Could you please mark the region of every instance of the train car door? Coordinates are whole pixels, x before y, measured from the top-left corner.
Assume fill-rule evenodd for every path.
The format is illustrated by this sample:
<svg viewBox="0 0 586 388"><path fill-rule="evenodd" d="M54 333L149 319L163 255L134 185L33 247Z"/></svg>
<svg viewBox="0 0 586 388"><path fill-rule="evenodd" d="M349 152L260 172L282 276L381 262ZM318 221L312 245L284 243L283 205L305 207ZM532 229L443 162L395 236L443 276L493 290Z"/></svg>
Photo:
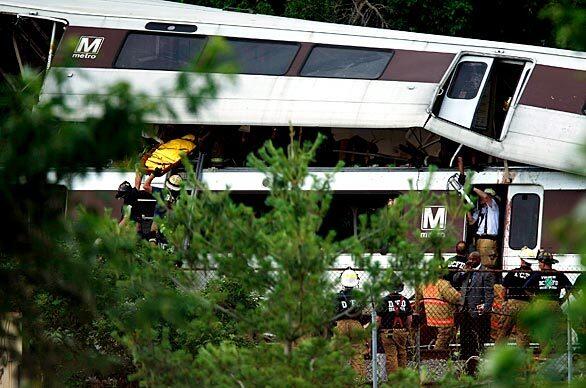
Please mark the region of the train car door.
<svg viewBox="0 0 586 388"><path fill-rule="evenodd" d="M459 125L466 128L470 128L481 97L483 88L487 81L494 59L489 57L472 56L466 55L461 58L451 79L439 111L438 117Z"/></svg>
<svg viewBox="0 0 586 388"><path fill-rule="evenodd" d="M526 145L531 144L541 147L540 139L532 135L521 139L514 130L509 131L509 127L516 128L523 124L518 113L518 104L534 67L534 60L530 58L515 57L496 54L461 53L448 70L438 86L436 95L428 109L430 115L424 127L428 131L484 153L503 159L538 165L543 158L535 149Z"/></svg>
<svg viewBox="0 0 586 388"><path fill-rule="evenodd" d="M516 268L519 264L518 253L525 246L536 250L540 248L542 225L543 203L543 187L536 185L510 185L508 191L505 212L503 240L503 269L509 269Z"/></svg>

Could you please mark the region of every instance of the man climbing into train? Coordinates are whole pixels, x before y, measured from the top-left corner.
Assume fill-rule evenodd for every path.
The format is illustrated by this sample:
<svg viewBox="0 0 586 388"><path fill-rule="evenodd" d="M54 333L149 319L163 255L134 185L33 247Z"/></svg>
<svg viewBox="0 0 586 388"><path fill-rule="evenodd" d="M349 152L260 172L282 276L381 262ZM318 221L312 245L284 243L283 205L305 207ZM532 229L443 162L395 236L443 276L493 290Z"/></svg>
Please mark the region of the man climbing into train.
<svg viewBox="0 0 586 388"><path fill-rule="evenodd" d="M476 250L480 253L482 265L491 268L495 266L498 255L491 255L492 252L498 252L497 241L499 230L499 212L498 197L494 189L490 188L483 190L474 187L473 191L477 194L480 206L475 211L467 213L467 220L470 225L476 224L476 231L475 242Z"/></svg>

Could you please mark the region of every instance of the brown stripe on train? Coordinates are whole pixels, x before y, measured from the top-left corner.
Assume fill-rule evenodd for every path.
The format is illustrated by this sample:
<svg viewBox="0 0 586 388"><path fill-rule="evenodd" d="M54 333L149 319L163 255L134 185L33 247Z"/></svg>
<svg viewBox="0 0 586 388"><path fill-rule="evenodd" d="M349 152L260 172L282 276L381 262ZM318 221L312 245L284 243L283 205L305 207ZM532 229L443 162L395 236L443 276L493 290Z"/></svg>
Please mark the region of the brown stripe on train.
<svg viewBox="0 0 586 388"><path fill-rule="evenodd" d="M81 27L72 27L68 28L56 54L55 65L60 66L70 66L92 68L111 68L129 30ZM379 79L382 80L438 83L453 59L455 54L406 50L394 50L394 54L389 64ZM99 52L95 59L88 59L72 58L72 51L81 36L103 37L104 40ZM298 76L311 50L315 44L302 42L299 50L285 76Z"/></svg>
<svg viewBox="0 0 586 388"><path fill-rule="evenodd" d="M586 72L578 70L541 65L537 65L534 70L520 101L521 104L573 113L581 114L585 103L586 79ZM92 68L111 68L121 47L128 30L99 28L78 27L72 26L67 29L57 51L54 63L57 66L70 66ZM394 50L394 56L380 78L382 80L436 83L440 81L454 57L451 53L430 52L410 50ZM94 59L72 58L72 51L81 36L103 37L104 40L99 52ZM314 44L301 42L301 46L286 76L296 76L299 72Z"/></svg>
<svg viewBox="0 0 586 388"><path fill-rule="evenodd" d="M573 113L581 114L585 103L586 93L586 72L578 70L555 67L543 65L536 65L533 71L520 101L520 104Z"/></svg>
<svg viewBox="0 0 586 388"><path fill-rule="evenodd" d="M566 217L574 212L581 202L586 198L585 190L545 190L543 197L543 215L542 224L541 247L547 249L557 252L560 247L559 240L555 235L551 228L553 223L559 222L562 217Z"/></svg>
<svg viewBox="0 0 586 388"><path fill-rule="evenodd" d="M60 43L55 56L54 64L57 66L95 68L112 68L115 59L120 49L128 31L121 29L89 28L72 26L67 29ZM87 36L99 38L104 38L99 50L94 59L90 58L85 59L72 57L72 56L81 36Z"/></svg>
<svg viewBox="0 0 586 388"><path fill-rule="evenodd" d="M413 82L417 82L438 83L441 79L451 63L455 55L450 53L431 52L408 50L394 50L394 54L392 59L380 78L382 80Z"/></svg>

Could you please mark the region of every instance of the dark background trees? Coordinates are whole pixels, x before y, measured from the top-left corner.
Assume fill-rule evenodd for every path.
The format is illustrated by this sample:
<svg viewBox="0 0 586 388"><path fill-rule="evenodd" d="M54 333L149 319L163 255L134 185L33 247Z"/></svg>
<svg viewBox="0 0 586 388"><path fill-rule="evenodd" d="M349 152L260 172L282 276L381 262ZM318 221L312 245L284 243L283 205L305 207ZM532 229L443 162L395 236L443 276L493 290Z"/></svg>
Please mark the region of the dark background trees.
<svg viewBox="0 0 586 388"><path fill-rule="evenodd" d="M175 0L180 2L226 9L327 22L393 29L406 31L482 39L505 42L575 49L583 49L572 36L586 32L586 2L582 0L517 0L513 1L499 0L488 1L484 0L280 0ZM564 23L563 32L557 28L558 23Z"/></svg>

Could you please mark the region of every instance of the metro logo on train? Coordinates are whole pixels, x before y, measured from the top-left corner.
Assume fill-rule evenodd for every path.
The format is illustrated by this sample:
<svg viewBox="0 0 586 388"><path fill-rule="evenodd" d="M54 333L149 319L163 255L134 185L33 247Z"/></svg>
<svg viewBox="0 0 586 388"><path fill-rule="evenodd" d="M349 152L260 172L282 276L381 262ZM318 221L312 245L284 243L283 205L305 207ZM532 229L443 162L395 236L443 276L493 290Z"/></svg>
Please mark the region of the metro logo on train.
<svg viewBox="0 0 586 388"><path fill-rule="evenodd" d="M104 40L104 37L88 36L81 36L74 52L72 55L73 58L86 59L95 59L97 56Z"/></svg>
<svg viewBox="0 0 586 388"><path fill-rule="evenodd" d="M436 229L441 230L445 230L447 221L447 211L446 207L442 206L429 206L424 208L422 212L421 223L421 237L428 237L428 231Z"/></svg>

